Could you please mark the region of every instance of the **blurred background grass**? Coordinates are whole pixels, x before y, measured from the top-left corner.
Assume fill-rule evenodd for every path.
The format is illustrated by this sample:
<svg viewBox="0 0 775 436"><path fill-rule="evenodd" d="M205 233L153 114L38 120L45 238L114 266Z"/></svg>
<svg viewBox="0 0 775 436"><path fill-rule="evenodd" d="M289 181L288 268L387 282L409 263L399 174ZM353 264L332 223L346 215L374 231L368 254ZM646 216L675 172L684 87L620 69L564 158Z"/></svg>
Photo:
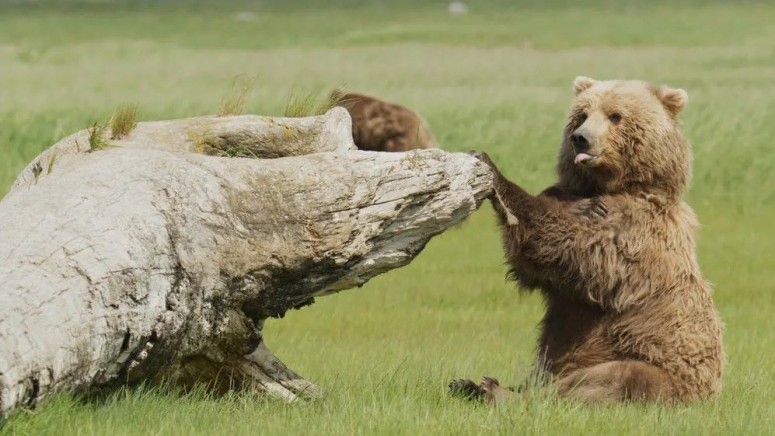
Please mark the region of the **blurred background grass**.
<svg viewBox="0 0 775 436"><path fill-rule="evenodd" d="M498 411L448 399L444 389L448 378L492 374L509 383L518 382L530 369L541 300L536 295L521 295L504 278L501 247L489 204L464 224L436 238L410 266L379 277L362 288L318 300L317 304L267 323L267 342L288 365L330 390L326 401L291 406L242 395L213 401L202 394L181 397L160 391L121 392L103 404L83 404L63 395L37 411L19 413L1 431L20 434L441 433L685 433L689 434L770 433L775 424L771 355L775 351L773 229L775 214L775 125L775 5L770 2L526 1L469 1L466 15L449 15L446 2L293 0L252 2L153 1L0 1L0 195L6 192L19 170L37 154L63 136L105 119L121 104L136 103L141 121L215 113L239 73L257 78L245 112L269 115L281 114L290 92L324 91L337 86L373 94L413 107L425 116L443 148L454 151L485 149L508 176L534 193L553 182L555 157L576 74L600 78L635 78L687 88L691 101L681 116L695 155L694 180L687 199L700 216L699 258L705 274L715 284L717 304L727 325L726 342L729 360L724 392L718 400L673 409L631 406L593 410L543 398L528 400Z"/></svg>

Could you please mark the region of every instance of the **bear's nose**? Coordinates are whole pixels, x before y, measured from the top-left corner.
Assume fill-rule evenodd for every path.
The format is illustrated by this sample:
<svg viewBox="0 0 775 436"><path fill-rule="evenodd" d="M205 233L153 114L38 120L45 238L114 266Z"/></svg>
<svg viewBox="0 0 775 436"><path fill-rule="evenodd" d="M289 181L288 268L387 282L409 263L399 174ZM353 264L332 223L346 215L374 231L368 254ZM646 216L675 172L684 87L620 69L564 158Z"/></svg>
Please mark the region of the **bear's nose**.
<svg viewBox="0 0 775 436"><path fill-rule="evenodd" d="M590 143L587 138L583 133L575 133L571 135L571 142L576 152L584 152L588 151L590 147Z"/></svg>

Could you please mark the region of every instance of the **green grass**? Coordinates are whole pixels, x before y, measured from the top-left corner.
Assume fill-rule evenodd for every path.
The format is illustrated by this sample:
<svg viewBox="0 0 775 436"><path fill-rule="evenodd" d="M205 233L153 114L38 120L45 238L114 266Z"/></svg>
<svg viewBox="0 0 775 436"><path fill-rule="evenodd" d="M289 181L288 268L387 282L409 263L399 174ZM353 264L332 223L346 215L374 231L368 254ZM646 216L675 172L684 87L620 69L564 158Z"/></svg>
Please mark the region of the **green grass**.
<svg viewBox="0 0 775 436"><path fill-rule="evenodd" d="M325 96L321 96L319 92L298 93L297 91L292 91L289 95L283 112L283 116L288 117L301 117L321 115L325 113L343 101L339 89Z"/></svg>
<svg viewBox="0 0 775 436"><path fill-rule="evenodd" d="M95 152L107 148L109 145L105 137L107 129L106 125L95 123L88 129L89 135L88 139L89 149L90 152Z"/></svg>
<svg viewBox="0 0 775 436"><path fill-rule="evenodd" d="M124 104L117 108L111 117L110 121L111 139L121 139L130 133L137 126L137 106L134 104Z"/></svg>
<svg viewBox="0 0 775 436"><path fill-rule="evenodd" d="M469 2L468 16L448 17L445 2L335 2L293 0L289 2L236 3L172 2L94 3L48 2L0 7L0 195L7 190L20 168L62 136L107 118L121 102L135 101L145 120L216 114L225 90L239 74L257 77L255 88L244 101L244 112L280 116L293 89L332 89L346 82L348 90L372 93L418 110L429 122L440 144L450 150L485 149L507 175L534 193L552 182L555 157L575 75L597 78L638 78L688 89L690 101L681 118L695 151L694 181L687 199L700 216L699 258L705 274L715 284L715 299L727 326L725 339L729 360L722 395L716 400L675 408L624 406L595 409L539 397L497 411L448 398L444 389L449 378L490 374L512 384L528 374L542 306L537 295L521 295L506 281L496 227L488 205L466 222L433 240L412 265L377 278L362 288L320 299L315 305L266 323L267 343L288 365L329 390L326 400L292 405L238 395L216 400L201 394L182 396L156 391L119 392L103 403L82 403L62 395L37 410L20 412L1 430L10 434L279 434L296 433L465 434L481 432L528 434L765 434L775 429L775 367L771 363L775 342L775 263L771 254L775 233L775 167L773 109L775 105L775 5L762 2L596 2L584 7L569 1Z"/></svg>
<svg viewBox="0 0 775 436"><path fill-rule="evenodd" d="M243 113L248 96L255 85L255 77L249 78L239 75L233 79L232 87L229 92L222 100L218 112L218 116L239 115Z"/></svg>

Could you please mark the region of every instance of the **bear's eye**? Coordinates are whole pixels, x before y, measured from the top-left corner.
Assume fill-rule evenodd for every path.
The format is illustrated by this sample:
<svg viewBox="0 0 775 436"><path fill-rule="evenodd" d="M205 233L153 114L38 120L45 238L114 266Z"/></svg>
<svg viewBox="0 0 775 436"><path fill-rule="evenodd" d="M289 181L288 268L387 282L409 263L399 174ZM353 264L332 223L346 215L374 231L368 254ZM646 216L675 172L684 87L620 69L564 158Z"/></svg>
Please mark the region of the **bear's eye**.
<svg viewBox="0 0 775 436"><path fill-rule="evenodd" d="M588 116L586 113L583 112L579 114L577 118L577 122L580 124L584 123L587 120Z"/></svg>
<svg viewBox="0 0 775 436"><path fill-rule="evenodd" d="M614 112L616 113L611 113L608 117L611 122L615 124L619 123L620 122L622 118L621 114Z"/></svg>

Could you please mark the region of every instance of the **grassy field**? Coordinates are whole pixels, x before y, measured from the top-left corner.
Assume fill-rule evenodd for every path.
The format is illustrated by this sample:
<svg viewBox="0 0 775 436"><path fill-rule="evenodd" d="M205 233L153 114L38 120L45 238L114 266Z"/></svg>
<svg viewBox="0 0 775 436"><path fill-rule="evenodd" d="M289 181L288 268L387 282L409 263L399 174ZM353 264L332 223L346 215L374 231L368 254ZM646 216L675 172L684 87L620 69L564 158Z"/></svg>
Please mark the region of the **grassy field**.
<svg viewBox="0 0 775 436"><path fill-rule="evenodd" d="M717 400L676 408L620 406L595 409L545 398L530 398L497 411L448 398L445 385L450 378L490 374L513 384L530 371L541 302L537 295L521 295L506 281L496 227L488 204L464 224L434 239L412 265L377 278L364 287L319 300L317 304L267 323L267 342L288 365L329 390L326 400L289 405L241 394L214 400L201 393L183 396L157 391L123 391L96 405L61 396L36 410L17 413L0 431L10 434L372 434L469 433L564 434L762 434L775 432L775 364L775 263L773 259L775 208L775 5L755 2L592 2L582 7L571 1L470 2L467 16L448 16L445 2L345 2L303 1L219 4L199 2L99 2L45 1L16 4L0 1L0 195L6 192L18 171L38 153L64 135L103 120L120 104L136 103L142 120L214 114L236 75L243 74L257 78L245 112L280 115L290 92L323 91L335 86L373 93L417 109L427 118L443 148L453 150L485 149L507 175L535 193L553 181L553 163L576 74L598 78L638 78L688 89L691 102L681 116L695 152L694 181L687 199L700 216L699 256L704 272L716 287L715 299L727 326L725 340L729 359L723 394Z"/></svg>

